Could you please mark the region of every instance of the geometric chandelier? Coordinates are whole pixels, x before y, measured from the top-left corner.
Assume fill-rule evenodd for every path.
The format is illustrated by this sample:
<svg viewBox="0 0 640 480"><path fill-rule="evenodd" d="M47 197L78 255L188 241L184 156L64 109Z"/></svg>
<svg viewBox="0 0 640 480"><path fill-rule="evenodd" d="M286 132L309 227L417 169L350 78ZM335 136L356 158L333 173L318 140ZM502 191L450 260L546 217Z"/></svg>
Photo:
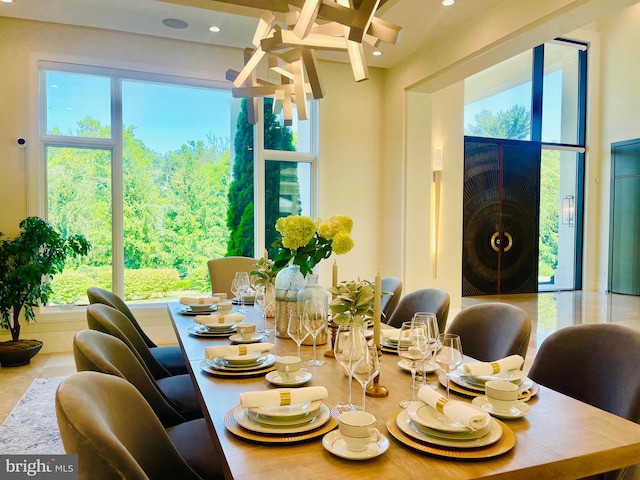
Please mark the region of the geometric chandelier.
<svg viewBox="0 0 640 480"><path fill-rule="evenodd" d="M233 82L233 97L246 97L248 119L251 124L257 123L258 107L257 98L262 97L272 97L275 111L283 113L285 125L290 126L292 122L292 113L294 104L300 121L308 119L307 98L319 99L324 97L317 67L316 50L344 51L348 54L355 81L368 80L368 72L364 54L363 41L375 47L382 41L393 44L398 40L401 27L374 16L382 0L285 0L272 3L285 11L286 29L275 23L275 15L270 11L265 11L260 19L252 41L253 47L244 50L244 66L241 71L230 70L226 71L226 78ZM280 77L279 83L258 79L256 71L258 66L265 58L268 63L268 68Z"/></svg>

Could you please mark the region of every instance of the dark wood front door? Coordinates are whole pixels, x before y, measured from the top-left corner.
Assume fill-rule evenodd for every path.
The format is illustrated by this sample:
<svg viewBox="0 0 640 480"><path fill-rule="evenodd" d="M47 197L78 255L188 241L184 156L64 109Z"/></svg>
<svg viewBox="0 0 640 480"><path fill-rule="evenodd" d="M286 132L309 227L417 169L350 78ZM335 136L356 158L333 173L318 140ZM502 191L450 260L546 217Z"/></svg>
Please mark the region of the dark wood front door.
<svg viewBox="0 0 640 480"><path fill-rule="evenodd" d="M540 160L540 143L466 137L465 143L464 209L463 218L463 296L508 293L529 293L538 291L538 255Z"/></svg>

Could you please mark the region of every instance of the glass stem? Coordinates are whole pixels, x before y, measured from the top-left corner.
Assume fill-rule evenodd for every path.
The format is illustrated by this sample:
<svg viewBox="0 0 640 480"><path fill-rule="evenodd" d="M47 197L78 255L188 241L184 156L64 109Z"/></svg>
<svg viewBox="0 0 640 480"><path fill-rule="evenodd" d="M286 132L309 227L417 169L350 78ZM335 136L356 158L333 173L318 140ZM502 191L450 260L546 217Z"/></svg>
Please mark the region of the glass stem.
<svg viewBox="0 0 640 480"><path fill-rule="evenodd" d="M416 372L416 368L412 368L411 370L412 378L411 384L412 396L412 401L415 401L415 386Z"/></svg>
<svg viewBox="0 0 640 480"><path fill-rule="evenodd" d="M351 371L348 376L349 390L348 405L351 406L352 404L352 386L353 374Z"/></svg>
<svg viewBox="0 0 640 480"><path fill-rule="evenodd" d="M366 388L367 384L366 383L362 385L362 410L365 411L366 411L365 405L366 397Z"/></svg>
<svg viewBox="0 0 640 480"><path fill-rule="evenodd" d="M317 335L313 335L313 355L314 365L317 361L316 354L316 341Z"/></svg>

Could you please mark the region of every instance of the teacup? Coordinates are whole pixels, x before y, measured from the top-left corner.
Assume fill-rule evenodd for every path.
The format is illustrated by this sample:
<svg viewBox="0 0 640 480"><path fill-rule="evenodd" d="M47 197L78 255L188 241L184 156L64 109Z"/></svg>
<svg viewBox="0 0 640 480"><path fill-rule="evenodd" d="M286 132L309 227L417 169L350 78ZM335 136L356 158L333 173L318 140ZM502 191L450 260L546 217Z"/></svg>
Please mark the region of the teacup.
<svg viewBox="0 0 640 480"><path fill-rule="evenodd" d="M251 340L256 331L256 324L252 323L240 323L236 325L236 330L243 340Z"/></svg>
<svg viewBox="0 0 640 480"><path fill-rule="evenodd" d="M300 357L294 356L280 356L276 358L275 366L277 370L281 377L281 378L289 380L294 379L297 372L299 372L302 367L302 363Z"/></svg>
<svg viewBox="0 0 640 480"><path fill-rule="evenodd" d="M485 383L485 393L494 411L504 413L510 412L516 403L520 401L527 401L530 397L530 393L522 387L510 382L502 380L492 380ZM524 394L524 398L519 398Z"/></svg>
<svg viewBox="0 0 640 480"><path fill-rule="evenodd" d="M340 433L347 446L350 451L358 452L366 450L369 443L377 443L381 437L379 430L374 427L376 420L375 416L370 413L362 411L348 411L340 414L338 418Z"/></svg>

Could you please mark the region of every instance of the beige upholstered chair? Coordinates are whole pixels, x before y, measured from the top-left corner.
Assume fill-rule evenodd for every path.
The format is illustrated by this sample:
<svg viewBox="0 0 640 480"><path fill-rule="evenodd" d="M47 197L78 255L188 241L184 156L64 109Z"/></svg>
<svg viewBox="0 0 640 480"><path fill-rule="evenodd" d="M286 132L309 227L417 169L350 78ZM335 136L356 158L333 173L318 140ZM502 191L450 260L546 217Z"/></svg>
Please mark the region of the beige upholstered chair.
<svg viewBox="0 0 640 480"><path fill-rule="evenodd" d="M211 283L212 293L227 293L229 299L233 298L234 294L231 290L231 285L236 272L250 272L256 269L257 260L251 257L233 256L214 259L207 262Z"/></svg>
<svg viewBox="0 0 640 480"><path fill-rule="evenodd" d="M414 291L401 298L397 307L389 319L387 323L392 326L400 328L405 321L410 321L416 312L428 312L435 313L437 319L440 332L444 332L449 310L450 302L449 294L444 290L436 288L428 288Z"/></svg>
<svg viewBox="0 0 640 480"><path fill-rule="evenodd" d="M152 354L161 365L171 374L186 374L188 371L181 349L178 345L164 346L157 346L145 333L137 321L135 317L125 302L117 295L107 290L96 287L92 287L87 290L88 299L91 304L100 303L114 308L122 313L128 318L139 333Z"/></svg>
<svg viewBox="0 0 640 480"><path fill-rule="evenodd" d="M400 279L396 277L382 277L381 282L381 290L384 292L389 292L382 297L381 302L382 321L386 322L390 319L392 314L397 307L401 298L402 290L402 283Z"/></svg>
<svg viewBox="0 0 640 480"><path fill-rule="evenodd" d="M171 376L167 369L154 357L137 330L123 313L109 306L101 304L92 304L87 307L87 319L89 328L113 335L121 340L133 351L141 358L142 362L155 379L159 379Z"/></svg>
<svg viewBox="0 0 640 480"><path fill-rule="evenodd" d="M55 402L58 425L66 454L78 454L79 468L78 477L82 480L97 480L121 478L129 480L202 479L217 479L223 477L217 448L203 419L182 423L165 429L141 394L128 382L116 376L93 372L78 372L63 380L57 390Z"/></svg>
<svg viewBox="0 0 640 480"><path fill-rule="evenodd" d="M531 321L528 313L520 308L506 303L496 302L489 302L470 306L458 313L452 321L446 332L460 335L463 353L480 361L493 361L514 354L519 354L525 359L531 331Z"/></svg>
<svg viewBox="0 0 640 480"><path fill-rule="evenodd" d="M640 424L640 332L629 327L612 324L590 324L566 327L555 332L545 339L539 348L528 375L533 380L540 384L599 408ZM640 468L637 466L588 478L608 480L639 478Z"/></svg>
<svg viewBox="0 0 640 480"><path fill-rule="evenodd" d="M167 377L157 381L153 379L132 351L119 339L111 335L94 330L81 330L74 336L73 345L73 351L77 371L94 371L121 377L136 387L145 398L165 427L181 423L188 419L202 418L202 412L192 386L191 380L188 375Z"/></svg>

